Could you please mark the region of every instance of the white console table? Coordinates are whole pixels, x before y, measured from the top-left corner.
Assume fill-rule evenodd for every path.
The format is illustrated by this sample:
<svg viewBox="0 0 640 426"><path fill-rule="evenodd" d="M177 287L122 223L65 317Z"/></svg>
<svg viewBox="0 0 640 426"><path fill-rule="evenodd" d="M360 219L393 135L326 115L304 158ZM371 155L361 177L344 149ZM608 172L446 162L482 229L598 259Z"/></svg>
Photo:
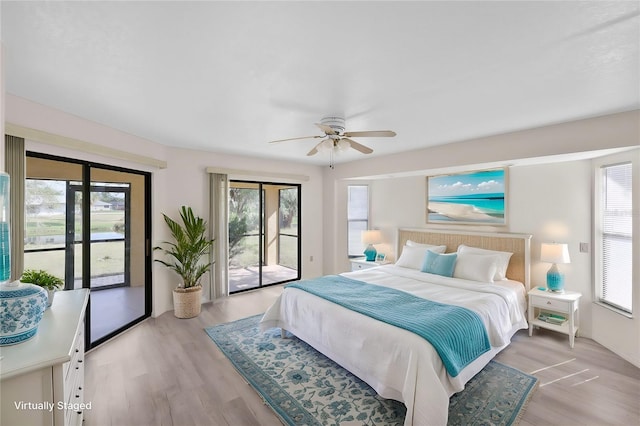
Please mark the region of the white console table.
<svg viewBox="0 0 640 426"><path fill-rule="evenodd" d="M89 296L89 289L58 291L51 307L45 311L35 336L24 342L14 345L0 347L0 386L1 404L0 425L81 425L85 406L83 397L84 387L84 318Z"/></svg>

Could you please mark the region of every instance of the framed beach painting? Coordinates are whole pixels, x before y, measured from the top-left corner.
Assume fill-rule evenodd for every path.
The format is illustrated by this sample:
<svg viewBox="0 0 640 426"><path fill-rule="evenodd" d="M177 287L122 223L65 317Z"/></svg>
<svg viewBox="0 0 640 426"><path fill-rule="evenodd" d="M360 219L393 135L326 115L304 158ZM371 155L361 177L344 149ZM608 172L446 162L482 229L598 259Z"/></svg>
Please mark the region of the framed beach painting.
<svg viewBox="0 0 640 426"><path fill-rule="evenodd" d="M501 226L506 224L506 200L507 168L494 169L433 176L427 177L427 223L462 224L487 225Z"/></svg>

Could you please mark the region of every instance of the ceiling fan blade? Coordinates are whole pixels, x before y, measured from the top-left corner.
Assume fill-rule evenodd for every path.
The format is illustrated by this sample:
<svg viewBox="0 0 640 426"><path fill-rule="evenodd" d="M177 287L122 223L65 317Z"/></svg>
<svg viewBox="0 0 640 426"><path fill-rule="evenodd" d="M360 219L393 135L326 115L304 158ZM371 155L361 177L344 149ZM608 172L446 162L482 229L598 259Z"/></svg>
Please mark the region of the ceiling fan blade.
<svg viewBox="0 0 640 426"><path fill-rule="evenodd" d="M322 136L309 136L292 138L277 140L271 141L267 143L276 143L288 141L297 140L309 139L316 138L321 138L325 137L324 135Z"/></svg>
<svg viewBox="0 0 640 426"><path fill-rule="evenodd" d="M335 135L337 134L333 128L327 125L319 123L315 123L315 125L328 135Z"/></svg>
<svg viewBox="0 0 640 426"><path fill-rule="evenodd" d="M350 137L392 137L397 136L395 132L388 130L381 130L377 131L367 131L345 132L343 136Z"/></svg>
<svg viewBox="0 0 640 426"><path fill-rule="evenodd" d="M318 148L328 139L325 139L321 141L315 146L307 153L307 156L312 156L318 153L319 152Z"/></svg>
<svg viewBox="0 0 640 426"><path fill-rule="evenodd" d="M370 148L356 142L351 139L347 138L342 138L342 140L345 140L349 142L351 147L360 152L364 154L369 154L373 152L373 149Z"/></svg>

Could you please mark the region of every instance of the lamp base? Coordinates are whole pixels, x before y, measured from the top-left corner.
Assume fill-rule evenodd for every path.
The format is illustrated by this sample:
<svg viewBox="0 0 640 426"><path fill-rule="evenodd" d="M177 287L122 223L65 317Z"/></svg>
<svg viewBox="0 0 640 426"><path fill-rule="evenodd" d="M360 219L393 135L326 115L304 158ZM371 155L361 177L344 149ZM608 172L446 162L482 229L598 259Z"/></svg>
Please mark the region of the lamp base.
<svg viewBox="0 0 640 426"><path fill-rule="evenodd" d="M364 256L365 254L366 261L375 261L377 253L377 251L373 245L369 244L364 251Z"/></svg>
<svg viewBox="0 0 640 426"><path fill-rule="evenodd" d="M564 293L564 275L558 269L556 264L554 263L547 273L547 287L548 291L559 293Z"/></svg>

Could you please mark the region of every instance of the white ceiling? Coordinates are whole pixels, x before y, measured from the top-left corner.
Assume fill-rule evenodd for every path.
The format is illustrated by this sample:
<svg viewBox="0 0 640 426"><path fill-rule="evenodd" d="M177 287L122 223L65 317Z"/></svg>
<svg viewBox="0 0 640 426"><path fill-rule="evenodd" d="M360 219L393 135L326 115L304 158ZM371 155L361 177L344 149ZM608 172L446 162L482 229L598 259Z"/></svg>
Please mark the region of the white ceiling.
<svg viewBox="0 0 640 426"><path fill-rule="evenodd" d="M267 144L268 140L322 134L313 124L326 115L345 114L347 131L393 129L398 137L356 139L374 149L373 156L640 108L640 1L567 2L382 2L362 1L340 2L167 2L1 2L6 92L166 145L325 164L323 154L305 157L317 140ZM340 154L337 163L359 159L364 155L351 150Z"/></svg>

